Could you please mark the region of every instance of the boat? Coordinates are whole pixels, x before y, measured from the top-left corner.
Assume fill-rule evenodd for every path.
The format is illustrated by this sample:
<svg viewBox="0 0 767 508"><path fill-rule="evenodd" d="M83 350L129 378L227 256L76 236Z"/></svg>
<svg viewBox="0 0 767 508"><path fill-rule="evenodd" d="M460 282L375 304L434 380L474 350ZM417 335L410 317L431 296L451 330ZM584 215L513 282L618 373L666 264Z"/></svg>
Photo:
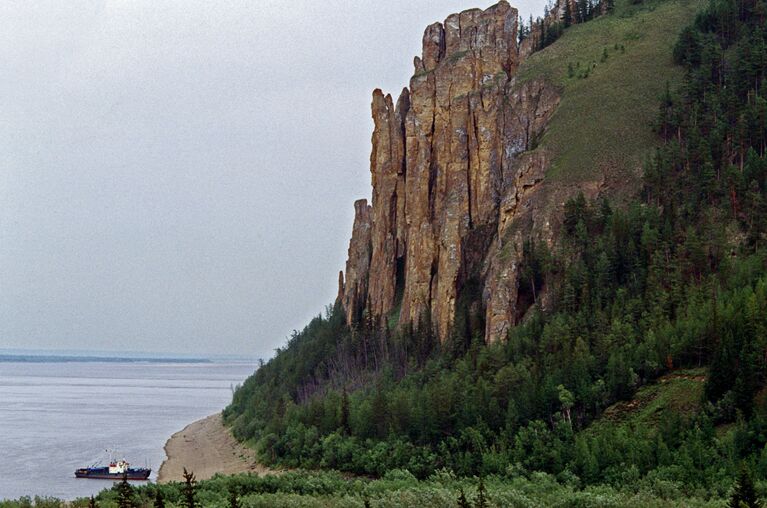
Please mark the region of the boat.
<svg viewBox="0 0 767 508"><path fill-rule="evenodd" d="M96 465L75 470L75 478L101 479L120 480L124 478L131 480L147 480L151 473L151 468L132 468L128 462L124 460L115 460L110 457L110 461L108 466Z"/></svg>

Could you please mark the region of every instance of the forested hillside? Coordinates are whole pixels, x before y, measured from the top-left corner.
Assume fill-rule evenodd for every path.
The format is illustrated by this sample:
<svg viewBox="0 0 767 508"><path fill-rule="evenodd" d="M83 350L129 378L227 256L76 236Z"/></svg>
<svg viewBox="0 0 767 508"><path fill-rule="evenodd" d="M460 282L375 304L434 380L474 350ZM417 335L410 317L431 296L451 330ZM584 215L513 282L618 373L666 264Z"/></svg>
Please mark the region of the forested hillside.
<svg viewBox="0 0 767 508"><path fill-rule="evenodd" d="M383 325L365 316L350 328L340 301L316 318L238 389L224 416L238 438L254 444L265 462L292 468L325 468L380 477L397 468L423 479L443 468L460 477L497 475L515 478L543 471L573 485L645 486L705 497L727 496L740 469L767 477L767 195L767 104L763 89L767 67L766 5L762 0L714 0L689 19L682 15L690 4L680 0L648 0L643 4L617 3L613 12L563 32L562 37L535 56L561 78L562 108L568 99L567 81L577 84L574 105L589 87L590 75L631 49L631 38L579 49L567 40L571 29L588 41L602 18L621 15L617 22L637 33L650 29L655 12L684 19L671 36L654 40L658 45L672 41L673 69L646 77L660 93L653 99L654 121L631 126L643 130L644 176L632 192L622 192L619 200L575 194L557 211L563 228L551 244L532 235L524 241L517 291L528 307L502 341L486 344L481 285L470 277L458 297L449 336L440 342L426 314L419 322L399 327L396 318ZM578 139L570 124L575 116L555 117L541 143L559 147ZM560 153L552 170L559 179L591 149L576 147ZM586 137L599 117L584 116L582 134ZM617 175L630 172L617 157L611 160ZM633 108L626 105L623 122L634 122ZM619 135L609 151L621 153ZM631 151L637 153L636 139L627 139ZM602 61L590 65L595 52ZM631 408L644 407L640 417ZM622 410L629 418L614 417Z"/></svg>

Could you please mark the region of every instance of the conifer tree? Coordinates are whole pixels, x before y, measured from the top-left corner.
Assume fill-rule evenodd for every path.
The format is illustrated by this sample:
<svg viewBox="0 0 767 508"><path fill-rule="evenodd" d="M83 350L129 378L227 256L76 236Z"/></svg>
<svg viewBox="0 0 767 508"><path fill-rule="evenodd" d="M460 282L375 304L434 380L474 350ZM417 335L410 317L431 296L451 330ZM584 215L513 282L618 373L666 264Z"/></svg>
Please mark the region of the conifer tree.
<svg viewBox="0 0 767 508"><path fill-rule="evenodd" d="M238 497L237 492L235 488L230 488L229 495L229 508L240 508L239 500Z"/></svg>
<svg viewBox="0 0 767 508"><path fill-rule="evenodd" d="M344 434L346 435L351 434L350 419L350 404L347 390L344 387L342 394L340 410L340 425Z"/></svg>
<svg viewBox="0 0 767 508"><path fill-rule="evenodd" d="M728 504L728 508L761 508L761 503L758 498L755 491L752 478L751 473L747 465L742 463L732 496Z"/></svg>
<svg viewBox="0 0 767 508"><path fill-rule="evenodd" d="M488 505L486 497L486 490L483 477L480 477L479 482L478 491L478 495L476 505L477 508L488 508Z"/></svg>
<svg viewBox="0 0 767 508"><path fill-rule="evenodd" d="M196 508L200 506L196 499L196 480L193 473L184 468L183 471L184 484L182 487L183 506L187 508Z"/></svg>
<svg viewBox="0 0 767 508"><path fill-rule="evenodd" d="M164 499L161 489L157 488L155 494L154 504L154 508L165 508Z"/></svg>
<svg viewBox="0 0 767 508"><path fill-rule="evenodd" d="M135 508L134 493L133 488L128 481L127 477L127 473L124 473L121 481L115 486L118 496L118 501L117 499L118 508Z"/></svg>
<svg viewBox="0 0 767 508"><path fill-rule="evenodd" d="M471 508L471 506L467 499L464 491L461 487L459 494L458 500L458 504L459 508Z"/></svg>

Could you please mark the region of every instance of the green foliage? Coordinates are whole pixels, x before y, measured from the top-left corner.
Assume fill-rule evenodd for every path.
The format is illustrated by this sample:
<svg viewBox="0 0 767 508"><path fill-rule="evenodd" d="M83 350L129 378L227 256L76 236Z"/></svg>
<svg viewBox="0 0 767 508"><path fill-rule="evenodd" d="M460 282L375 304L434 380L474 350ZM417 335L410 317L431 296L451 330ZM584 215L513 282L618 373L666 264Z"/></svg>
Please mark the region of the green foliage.
<svg viewBox="0 0 767 508"><path fill-rule="evenodd" d="M113 488L117 495L117 508L134 508L136 505L135 496L133 487L128 483L127 473L123 475L122 480L116 484Z"/></svg>
<svg viewBox="0 0 767 508"><path fill-rule="evenodd" d="M197 500L197 494L196 490L197 486L197 482L193 473L188 471L184 467L182 476L183 474L184 481L182 489L183 505L186 508L196 508L200 506Z"/></svg>
<svg viewBox="0 0 767 508"><path fill-rule="evenodd" d="M603 49L602 63L576 67L578 75L610 76L609 92L601 81L593 86L625 108L602 119L579 118L579 125L620 123L622 139L606 138L633 156L653 145L657 147L646 163L641 197L615 205L578 194L564 204L561 239L552 247L527 239L518 260L517 322L506 341L485 346L483 291L478 275L470 274L456 301L453 331L443 345L436 342L428 315L416 325L396 330L375 326L364 313L353 328L346 327L342 308L333 308L311 322L237 391L225 416L238 438L254 443L263 461L288 467L336 469L405 485L426 480L436 469L447 468L459 477L531 477L544 473L578 489L598 485L616 489L645 484L677 500L703 490L715 497L725 497L741 460L757 464L767 474L767 419L761 397L767 378L767 261L765 257L767 169L767 103L761 96L767 56L762 5L745 0L714 0L679 37L672 54L685 73L670 68L672 55L659 49L696 5L676 2L616 5L616 15L569 28L562 40L529 59L545 67L544 53L557 54L584 39ZM613 42L617 38L631 43L627 53L661 61L631 60L631 65L658 70L641 78L659 101L631 110L642 97L612 97L626 74L638 77L622 60L626 46ZM436 496L455 504L458 488L462 502L502 503L503 495L462 484ZM574 113L567 106L595 93L568 82L550 136L558 120ZM655 113L655 136L641 119ZM622 52L608 55L607 44ZM638 136L626 141L626 128ZM597 140L587 150L600 150Z"/></svg>
<svg viewBox="0 0 767 508"><path fill-rule="evenodd" d="M401 475L388 479L346 478L337 473L296 471L279 475L260 476L249 474L216 477L197 483L197 490L200 502L206 508L228 508L230 491L234 488L240 493L239 502L243 508L261 507L266 508L282 507L363 508L367 499L372 507L398 508L404 506L417 506L421 508L457 507L459 494L462 490L468 506L479 506L479 486L476 478L458 478L448 470L439 470L423 481ZM721 497L708 497L700 493L684 494L680 484L670 476L639 479L633 484L619 488L609 485L579 488L577 477L565 475L559 478L543 473L519 475L517 469L511 467L503 474L483 477L485 504L492 508L551 506L655 508L668 507L708 508L721 507L723 503ZM183 507L183 481L164 484L139 486L134 489L138 506L151 507L157 490L161 490L169 508ZM0 508L64 508L62 501L24 498L16 501L0 501ZM103 508L117 508L113 490L104 490L96 498ZM71 507L86 507L88 499L72 501Z"/></svg>
<svg viewBox="0 0 767 508"><path fill-rule="evenodd" d="M238 492L236 488L230 488L229 493L229 508L240 508L239 497L239 496Z"/></svg>
<svg viewBox="0 0 767 508"><path fill-rule="evenodd" d="M488 508L487 493L484 481L484 478L480 477L479 482L477 499L475 504L476 508Z"/></svg>
<svg viewBox="0 0 767 508"><path fill-rule="evenodd" d="M461 508L471 508L471 506L467 499L464 491L462 487L459 492L458 503L458 507Z"/></svg>
<svg viewBox="0 0 767 508"><path fill-rule="evenodd" d="M733 492L728 504L728 508L761 508L761 503L756 494L750 470L746 464L742 464L738 476Z"/></svg>
<svg viewBox="0 0 767 508"><path fill-rule="evenodd" d="M165 508L165 503L162 491L161 489L157 489L154 496L153 504L153 508Z"/></svg>
<svg viewBox="0 0 767 508"><path fill-rule="evenodd" d="M628 191L642 184L637 180L649 149L658 144L658 138L646 127L655 119L658 98L663 92L667 80L675 87L683 78L683 70L673 64L671 53L678 32L693 19L698 9L707 3L702 0L648 0L642 5L634 6L627 0L616 0L613 15L597 17L586 23L571 25L555 43L533 54L520 64L516 81L519 86L532 80L544 79L561 91L561 99L556 114L551 119L539 146L552 156L552 165L547 171L546 179L568 184L599 181L608 173L614 179L615 185ZM617 45L624 48L611 53L607 62L600 62L604 47ZM573 62L576 80L569 77L567 62ZM594 69L591 62L599 62Z"/></svg>

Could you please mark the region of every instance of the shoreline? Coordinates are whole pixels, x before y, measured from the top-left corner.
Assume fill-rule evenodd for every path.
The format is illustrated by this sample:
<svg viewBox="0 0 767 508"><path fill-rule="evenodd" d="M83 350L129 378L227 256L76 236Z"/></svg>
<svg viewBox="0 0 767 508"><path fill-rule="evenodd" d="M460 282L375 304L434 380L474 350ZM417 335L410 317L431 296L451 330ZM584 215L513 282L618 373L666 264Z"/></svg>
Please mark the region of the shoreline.
<svg viewBox="0 0 767 508"><path fill-rule="evenodd" d="M216 413L200 420L193 422L171 436L167 441L164 447L166 457L158 470L157 483L166 483L176 481L183 481L183 469L193 472L197 480L209 479L216 474L233 474L249 472L261 474L274 473L271 469L258 463L255 451L249 448L235 439L228 428L223 423L221 413Z"/></svg>

